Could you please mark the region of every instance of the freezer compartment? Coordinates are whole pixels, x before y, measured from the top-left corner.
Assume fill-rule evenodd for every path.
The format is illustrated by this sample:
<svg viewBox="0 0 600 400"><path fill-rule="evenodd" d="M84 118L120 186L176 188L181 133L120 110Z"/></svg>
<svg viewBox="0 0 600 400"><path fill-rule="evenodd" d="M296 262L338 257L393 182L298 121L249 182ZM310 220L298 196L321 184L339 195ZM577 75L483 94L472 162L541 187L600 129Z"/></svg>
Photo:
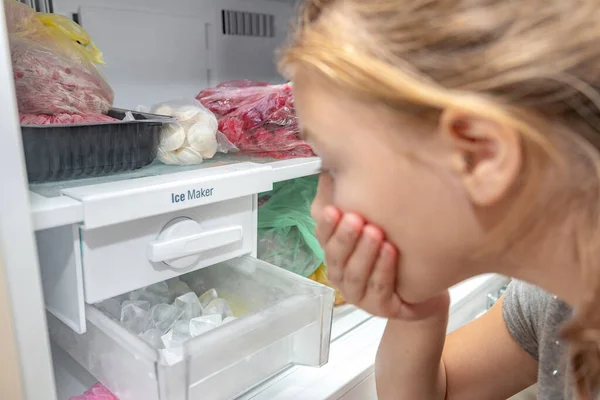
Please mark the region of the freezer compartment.
<svg viewBox="0 0 600 400"><path fill-rule="evenodd" d="M174 362L164 357L164 353L154 348L126 329L108 315L91 305L86 305L87 333L79 335L49 313L49 329L52 340L61 347L122 400L180 400L204 398L217 399L233 399L275 374L292 365L321 366L328 361L334 296L334 291L324 286L248 256L244 256L188 274L201 288L192 287L196 292L208 288L214 288L232 304L232 308L239 318L184 343L181 349L181 361Z"/></svg>

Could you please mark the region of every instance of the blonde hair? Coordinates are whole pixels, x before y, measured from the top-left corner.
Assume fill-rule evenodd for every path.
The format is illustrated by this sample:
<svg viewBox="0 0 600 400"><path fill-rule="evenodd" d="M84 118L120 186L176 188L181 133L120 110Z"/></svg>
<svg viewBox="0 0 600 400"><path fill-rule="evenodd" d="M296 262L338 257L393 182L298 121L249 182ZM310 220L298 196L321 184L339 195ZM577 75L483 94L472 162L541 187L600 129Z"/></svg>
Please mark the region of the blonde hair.
<svg viewBox="0 0 600 400"><path fill-rule="evenodd" d="M282 53L280 65L286 75L293 75L295 68L302 67L316 71L335 84L360 98L376 101L400 112L406 112L407 106L425 113L454 108L512 127L520 133L525 162L517 186L518 194L501 224L494 229L494 239L489 251L501 251L545 230L552 216L575 222L575 252L584 272L589 294L577 308L575 314L563 333L570 342L572 371L579 399L588 399L600 386L600 309L600 250L600 96L597 91L600 86L600 8L596 0L388 0L308 0L303 4L296 30Z"/></svg>

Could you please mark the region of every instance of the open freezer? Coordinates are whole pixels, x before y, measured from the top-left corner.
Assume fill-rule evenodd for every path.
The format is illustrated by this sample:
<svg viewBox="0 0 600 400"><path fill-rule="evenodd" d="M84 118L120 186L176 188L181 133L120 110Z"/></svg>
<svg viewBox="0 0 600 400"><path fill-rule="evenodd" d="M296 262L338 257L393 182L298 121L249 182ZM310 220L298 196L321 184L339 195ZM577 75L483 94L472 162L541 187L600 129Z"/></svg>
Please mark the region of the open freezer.
<svg viewBox="0 0 600 400"><path fill-rule="evenodd" d="M11 196L0 196L2 251L6 264L9 299L15 306L14 325L24 396L37 400L53 399L55 390L59 400L78 395L99 380L123 400L250 399L277 399L374 398L373 363L385 322L351 306L334 307L334 292L330 288L257 259L259 193L271 190L276 183L320 173L321 163L318 157L279 160L250 155L220 154L198 165L176 166L153 162L143 168L118 174L25 185L27 177L5 29L0 29L0 98L5 112L0 119L0 170L12 172L3 176L4 188ZM242 78L282 83L273 61L273 53L285 37L295 1L255 0L148 1L126 0L46 0L29 4L41 11L58 13L80 22L103 51L109 63L102 71L116 92L115 106L130 110L181 97L192 97L201 89L229 80ZM128 299L143 288L188 279L203 283L197 287L189 283L196 297L215 288L232 306L230 320L209 331L198 333L168 353L120 324L119 317L101 305L116 299ZM503 278L486 275L453 288L451 329L477 316L490 293L503 285ZM63 159L75 160L74 152L65 151ZM136 121L130 133L134 140L139 125Z"/></svg>

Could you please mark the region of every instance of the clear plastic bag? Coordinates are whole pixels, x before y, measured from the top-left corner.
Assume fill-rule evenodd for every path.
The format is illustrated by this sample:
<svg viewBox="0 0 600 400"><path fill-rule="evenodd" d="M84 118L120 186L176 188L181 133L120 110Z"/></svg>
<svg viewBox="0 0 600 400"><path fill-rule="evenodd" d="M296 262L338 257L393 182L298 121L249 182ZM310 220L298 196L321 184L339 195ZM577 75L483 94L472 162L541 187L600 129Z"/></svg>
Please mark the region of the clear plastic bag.
<svg viewBox="0 0 600 400"><path fill-rule="evenodd" d="M164 164L183 165L201 164L204 159L212 159L217 152L226 153L237 150L218 129L218 123L215 115L195 99L163 102L152 107L150 113L177 118L177 122L165 124L161 133L161 138L158 151L158 157Z"/></svg>
<svg viewBox="0 0 600 400"><path fill-rule="evenodd" d="M308 144L300 139L298 123L294 107L294 101L291 84L273 85L264 82L246 81L231 81L220 84L215 88L202 90L196 98L206 107L216 115L219 121L219 129L242 153L265 157L282 159L314 156L314 152Z"/></svg>
<svg viewBox="0 0 600 400"><path fill-rule="evenodd" d="M101 54L80 26L75 24L67 23L63 17L45 14L39 14L29 7L14 0L4 0L13 70L19 110L22 114L86 114L91 113L106 114L112 106L114 99L114 92L93 62L102 61Z"/></svg>

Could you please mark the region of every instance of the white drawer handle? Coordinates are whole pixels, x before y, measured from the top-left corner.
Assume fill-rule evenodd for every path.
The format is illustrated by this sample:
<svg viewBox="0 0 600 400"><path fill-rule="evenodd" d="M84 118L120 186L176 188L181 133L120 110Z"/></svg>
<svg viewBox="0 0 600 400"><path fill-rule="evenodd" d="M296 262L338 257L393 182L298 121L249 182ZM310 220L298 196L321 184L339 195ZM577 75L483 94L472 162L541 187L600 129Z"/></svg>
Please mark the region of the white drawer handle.
<svg viewBox="0 0 600 400"><path fill-rule="evenodd" d="M241 241L243 238L242 226L236 226L228 227L207 231L198 232L200 228L199 224L192 220L188 219L178 222L162 232L157 240L149 244L148 258L152 262L163 262L196 254L228 245Z"/></svg>

